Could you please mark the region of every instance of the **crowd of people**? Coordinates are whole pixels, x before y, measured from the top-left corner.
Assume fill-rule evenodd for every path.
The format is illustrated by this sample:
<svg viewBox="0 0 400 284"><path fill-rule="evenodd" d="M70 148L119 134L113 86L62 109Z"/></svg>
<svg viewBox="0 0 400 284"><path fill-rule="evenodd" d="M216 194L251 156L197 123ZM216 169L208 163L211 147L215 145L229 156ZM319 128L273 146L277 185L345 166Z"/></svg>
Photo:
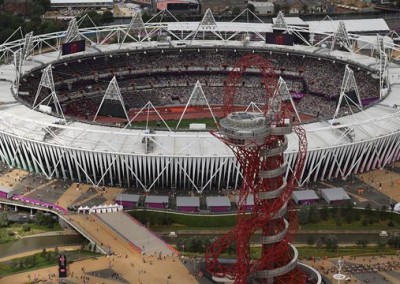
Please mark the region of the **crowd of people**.
<svg viewBox="0 0 400 284"><path fill-rule="evenodd" d="M112 54L80 59L72 62L62 62L53 65L53 73L57 95L66 115L75 116L94 115L98 109L111 78L116 76L126 108L141 108L150 100L155 106L176 105L182 105L186 104L197 81L201 83L205 95L209 104L222 104L225 85L230 71L239 59L249 51L184 49L185 50L152 51ZM266 52L262 54L272 65L277 75L283 77L292 93L303 94L295 99L298 111L317 116L321 114L329 118L335 113L337 99L339 95L345 68L345 63L321 58L314 58L296 54ZM265 89L258 74L251 72L246 72L237 84L237 93L235 99L235 104L247 105L251 102L263 103L265 99ZM371 76L369 71L352 66L362 101L369 101L379 97L379 82ZM22 98L29 104L33 104L41 76L40 69L23 78L20 91L30 93ZM51 100L44 100L49 94L48 90L42 90L37 101L46 103ZM351 111L347 108L342 107L339 115L344 115Z"/></svg>

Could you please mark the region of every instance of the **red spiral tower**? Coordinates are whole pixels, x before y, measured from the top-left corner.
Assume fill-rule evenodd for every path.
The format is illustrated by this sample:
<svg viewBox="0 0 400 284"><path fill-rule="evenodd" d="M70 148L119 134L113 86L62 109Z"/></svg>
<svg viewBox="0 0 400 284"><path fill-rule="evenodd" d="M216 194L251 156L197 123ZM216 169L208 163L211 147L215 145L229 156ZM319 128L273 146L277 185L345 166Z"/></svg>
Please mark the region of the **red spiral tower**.
<svg viewBox="0 0 400 284"><path fill-rule="evenodd" d="M241 167L243 178L242 186L239 193L238 212L238 218L236 227L218 239L207 248L205 258L207 270L214 276L235 279L235 283L248 283L250 279L256 279L261 283L306 283L306 278L302 271L298 268L296 248L290 243L297 227L297 216L295 211L288 203L297 180L303 170L306 153L307 143L304 130L299 126L293 126L285 108L284 102L277 85L278 79L271 63L260 55L250 54L241 58L232 70L225 85L224 94L224 118L220 120L218 130L214 135L232 149ZM261 83L265 90L262 113L248 112L235 112L234 107L237 88L240 84L241 78L245 72L253 72L258 69L261 76ZM287 148L288 142L286 135L294 131L298 137L299 151L290 175L285 177L288 166L284 158L284 152ZM222 252L236 244L236 262L232 265L225 265L219 262L218 258ZM261 234L260 238L256 240L261 246L261 256L255 260L250 258L250 239L256 232ZM251 213L247 215L245 203L250 192L254 195L254 205Z"/></svg>

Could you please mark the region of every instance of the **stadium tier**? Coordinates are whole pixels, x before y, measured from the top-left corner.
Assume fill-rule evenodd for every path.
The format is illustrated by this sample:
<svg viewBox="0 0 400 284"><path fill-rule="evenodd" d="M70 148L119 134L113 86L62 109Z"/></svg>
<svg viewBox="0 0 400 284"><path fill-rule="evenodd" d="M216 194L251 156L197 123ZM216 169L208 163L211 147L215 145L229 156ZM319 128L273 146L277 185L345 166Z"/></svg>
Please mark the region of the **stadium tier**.
<svg viewBox="0 0 400 284"><path fill-rule="evenodd" d="M211 118L210 109L214 112L216 119L221 118L226 78L239 58L249 53L259 53L273 63L275 71L284 81L290 93L292 104L288 101L294 122L302 121L307 134L308 152L305 169L298 184L319 179L345 178L353 174L381 167L400 158L400 114L398 109L400 88L400 66L393 62L400 49L394 43L381 46L380 38L364 37L368 42L359 46L368 46L368 51L356 47L360 40L358 35L347 33L341 24L335 32L318 31L318 25L314 26L308 42L300 43L298 37L292 45L266 43L267 35L273 28L290 29L294 35L307 33L306 27L282 26L281 20L274 24L233 22L219 23L208 13L201 22L156 22L144 23L136 15L128 25L86 28L78 29L76 20L66 32L34 36L30 33L21 39L4 43L0 48L2 63L0 67L0 159L10 166L44 174L47 178L62 178L99 185L115 185L139 188L149 192L155 188L174 188L195 190L199 192L239 187L241 182L240 168L231 151L210 133L200 126L176 125L177 121ZM262 107L265 91L256 68L248 68L238 84L235 105L241 109ZM297 154L297 137L290 133L285 157L288 163L287 174L291 171ZM85 39L85 51L61 55L62 44ZM146 120L154 120L157 126L145 128ZM206 128L215 127L209 119Z"/></svg>

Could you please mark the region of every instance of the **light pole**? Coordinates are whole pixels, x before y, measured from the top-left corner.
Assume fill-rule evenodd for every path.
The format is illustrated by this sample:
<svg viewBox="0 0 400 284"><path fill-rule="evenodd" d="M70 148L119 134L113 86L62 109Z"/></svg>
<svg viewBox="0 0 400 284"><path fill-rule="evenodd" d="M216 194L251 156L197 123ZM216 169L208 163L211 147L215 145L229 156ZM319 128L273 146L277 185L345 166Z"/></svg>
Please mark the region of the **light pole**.
<svg viewBox="0 0 400 284"><path fill-rule="evenodd" d="M340 258L337 263L336 265L338 269L338 273L334 274L333 277L333 278L339 282L336 283L340 284L340 281L345 279L346 276L343 274L341 272L342 267L344 263L344 261Z"/></svg>

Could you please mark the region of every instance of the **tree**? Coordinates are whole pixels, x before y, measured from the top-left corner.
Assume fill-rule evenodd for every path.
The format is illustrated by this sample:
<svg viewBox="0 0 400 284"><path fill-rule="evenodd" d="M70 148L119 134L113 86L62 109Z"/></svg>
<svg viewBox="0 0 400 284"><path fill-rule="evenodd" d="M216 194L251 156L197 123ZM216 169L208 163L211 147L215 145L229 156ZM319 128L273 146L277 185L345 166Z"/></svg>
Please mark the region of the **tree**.
<svg viewBox="0 0 400 284"><path fill-rule="evenodd" d="M352 211L348 210L345 214L345 219L346 223L350 224L352 223L354 218L353 213Z"/></svg>
<svg viewBox="0 0 400 284"><path fill-rule="evenodd" d="M45 258L47 254L47 252L45 248L43 248L43 249L40 255L41 255L41 257Z"/></svg>
<svg viewBox="0 0 400 284"><path fill-rule="evenodd" d="M309 246L314 245L315 241L314 236L313 235L309 235L307 238L307 241L306 241Z"/></svg>
<svg viewBox="0 0 400 284"><path fill-rule="evenodd" d="M372 211L372 207L371 203L368 202L365 207L365 212L366 214L370 214Z"/></svg>
<svg viewBox="0 0 400 284"><path fill-rule="evenodd" d="M322 220L326 221L329 217L329 212L328 208L325 207L321 209L320 212L320 216Z"/></svg>
<svg viewBox="0 0 400 284"><path fill-rule="evenodd" d="M274 3L274 14L278 14L279 12L279 10L280 12L282 8L280 4Z"/></svg>
<svg viewBox="0 0 400 284"><path fill-rule="evenodd" d="M38 210L36 213L35 218L36 216L35 220L37 224L42 225L44 221L45 217L44 213L43 212L43 211Z"/></svg>
<svg viewBox="0 0 400 284"><path fill-rule="evenodd" d="M22 223L22 228L24 232L29 232L31 229L30 225L28 223L24 223L23 225Z"/></svg>
<svg viewBox="0 0 400 284"><path fill-rule="evenodd" d="M332 252L337 250L338 246L338 241L336 236L334 235L328 235L325 239L324 243L325 243L326 248L328 251L332 251Z"/></svg>
<svg viewBox="0 0 400 284"><path fill-rule="evenodd" d="M361 240L357 240L356 245L360 246L364 248L365 248L367 247L369 243L368 240L364 239L359 239Z"/></svg>
<svg viewBox="0 0 400 284"><path fill-rule="evenodd" d="M309 208L305 206L302 206L298 212L298 217L299 223L303 225L309 223Z"/></svg>
<svg viewBox="0 0 400 284"><path fill-rule="evenodd" d="M252 4L248 4L247 7L248 10L252 12L253 13L248 13L249 19L250 20L254 20L254 15L252 14L255 14L255 6Z"/></svg>
<svg viewBox="0 0 400 284"><path fill-rule="evenodd" d="M396 235L398 236L390 236L387 243L394 248L400 248L400 236Z"/></svg>
<svg viewBox="0 0 400 284"><path fill-rule="evenodd" d="M4 227L8 226L8 213L5 211L4 211L0 213L0 227Z"/></svg>
<svg viewBox="0 0 400 284"><path fill-rule="evenodd" d="M241 11L241 9L240 8L236 6L237 7L233 7L232 11L232 15L235 16L239 15Z"/></svg>
<svg viewBox="0 0 400 284"><path fill-rule="evenodd" d="M311 205L309 209L309 221L312 223L316 223L320 222L321 218L320 216L320 212L316 205Z"/></svg>
<svg viewBox="0 0 400 284"><path fill-rule="evenodd" d="M107 10L108 11L104 11L101 18L103 24L104 23L110 23L114 21L114 17L112 12Z"/></svg>

